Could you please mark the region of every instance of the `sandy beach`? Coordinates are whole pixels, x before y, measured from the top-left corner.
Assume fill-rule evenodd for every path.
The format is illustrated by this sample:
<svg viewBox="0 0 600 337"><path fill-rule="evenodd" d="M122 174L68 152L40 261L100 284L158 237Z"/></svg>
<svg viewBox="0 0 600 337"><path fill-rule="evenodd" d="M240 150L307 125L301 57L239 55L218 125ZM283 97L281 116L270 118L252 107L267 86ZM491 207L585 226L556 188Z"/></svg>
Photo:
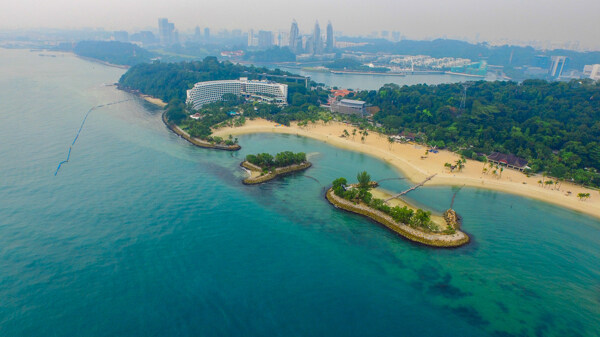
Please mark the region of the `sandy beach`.
<svg viewBox="0 0 600 337"><path fill-rule="evenodd" d="M600 192L570 183L564 182L557 187L541 187L538 181L544 179L540 175L528 177L519 171L505 168L501 176L483 173L484 163L468 159L462 172L450 172L444 166L445 162L454 163L460 156L449 151L441 151L435 154L430 152L424 159L426 147L420 145L408 143L404 144L395 143L390 146L386 136L371 131L363 144L359 133L354 137L340 137L345 129L351 134L354 127L348 124L333 122L326 123L320 122L303 127L299 127L296 122L287 127L261 119L247 120L246 125L239 127L228 127L215 130L214 135L224 137L230 135L237 135L253 133L278 133L293 134L313 138L338 147L371 155L391 164L399 170L402 174L413 182L417 183L434 174L436 175L426 186L438 185L451 186L467 186L499 191L536 199L581 212L600 219ZM587 200L582 201L577 197L577 193L590 193L591 197Z"/></svg>
<svg viewBox="0 0 600 337"><path fill-rule="evenodd" d="M161 100L161 99L146 95L141 94L140 97L147 101L148 102L158 106L162 108L163 108L168 104Z"/></svg>

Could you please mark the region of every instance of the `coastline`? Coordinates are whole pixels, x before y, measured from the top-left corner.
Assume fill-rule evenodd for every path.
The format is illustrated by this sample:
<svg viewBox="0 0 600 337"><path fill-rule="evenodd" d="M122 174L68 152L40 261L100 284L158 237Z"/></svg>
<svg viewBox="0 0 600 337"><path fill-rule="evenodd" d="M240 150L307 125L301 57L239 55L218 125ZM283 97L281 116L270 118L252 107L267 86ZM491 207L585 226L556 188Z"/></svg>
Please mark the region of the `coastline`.
<svg viewBox="0 0 600 337"><path fill-rule="evenodd" d="M437 174L426 186L465 186L497 191L539 200L586 214L600 219L600 194L595 190L567 182L562 182L559 189L548 188L539 185L538 181L544 179L540 176L533 176L529 177L518 171L510 169L505 169L500 177L495 177L490 174L482 174L484 163L468 159L462 172L448 172L444 166L446 162L453 163L461 157L457 154L446 150L441 150L436 154L430 153L425 160L420 158L425 154L426 147L417 144L407 143L394 143L391 147L387 140L387 136L371 132L363 144L360 140L360 136L353 139L340 137L344 129L351 132L354 127L352 125L336 122L310 124L306 127L298 127L296 122L291 123L291 127L279 126L275 123L261 119L247 120L246 125L239 127L228 127L215 130L213 134L216 136L237 135L259 133L276 133L297 135L319 140L334 146L371 155L395 167L411 182L417 183L429 176ZM581 201L577 198L577 193L589 193L593 196L589 200ZM567 191L572 192L567 196Z"/></svg>
<svg viewBox="0 0 600 337"><path fill-rule="evenodd" d="M237 151L241 149L241 146L237 144L231 146L223 145L212 144L204 141L197 138L192 137L178 126L168 122L166 118L166 111L164 111L161 116L162 121L170 130L184 139L190 143L196 146L209 149L213 149L231 151Z"/></svg>
<svg viewBox="0 0 600 337"><path fill-rule="evenodd" d="M167 103L158 98L149 95L143 94L140 92L136 90L131 90L124 88L121 87L119 83L116 83L116 88L119 90L127 92L140 98L144 100L161 108L164 108L167 104Z"/></svg>

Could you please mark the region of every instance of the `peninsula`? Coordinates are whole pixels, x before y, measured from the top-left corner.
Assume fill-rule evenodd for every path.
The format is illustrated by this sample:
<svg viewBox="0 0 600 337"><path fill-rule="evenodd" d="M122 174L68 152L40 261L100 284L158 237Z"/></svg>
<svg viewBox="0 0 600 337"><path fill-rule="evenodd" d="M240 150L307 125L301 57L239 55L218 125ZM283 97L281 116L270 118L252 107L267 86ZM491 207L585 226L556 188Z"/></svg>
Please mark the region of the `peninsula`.
<svg viewBox="0 0 600 337"><path fill-rule="evenodd" d="M369 191L372 185L370 175L366 172L362 172L357 175L358 184L348 184L346 178L339 178L333 181L332 186L326 193L326 198L332 205L350 212L365 216L377 222L405 238L411 241L435 247L457 247L469 243L469 238L464 232L460 231L460 221L455 211L450 209L445 212L443 219L432 219L431 212L405 205L401 207L397 205L391 207L388 203L393 197L386 200L376 198Z"/></svg>
<svg viewBox="0 0 600 337"><path fill-rule="evenodd" d="M246 160L240 165L250 171L250 176L242 181L247 185L260 184L269 181L278 177L307 169L313 165L307 161L305 153L294 153L290 151L287 151L276 154L275 157L267 153L263 153L255 155L247 155Z"/></svg>

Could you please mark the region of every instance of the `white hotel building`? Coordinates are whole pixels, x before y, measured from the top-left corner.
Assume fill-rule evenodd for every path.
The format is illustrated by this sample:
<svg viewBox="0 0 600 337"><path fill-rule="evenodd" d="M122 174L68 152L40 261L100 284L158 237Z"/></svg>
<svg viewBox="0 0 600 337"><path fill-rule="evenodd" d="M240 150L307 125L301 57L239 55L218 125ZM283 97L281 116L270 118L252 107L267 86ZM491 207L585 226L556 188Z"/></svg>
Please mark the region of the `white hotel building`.
<svg viewBox="0 0 600 337"><path fill-rule="evenodd" d="M187 103L192 103L194 109L198 109L205 104L222 100L224 94L232 94L244 97L249 100L278 104L279 105L286 105L287 101L288 85L267 81L249 80L245 77L238 80L228 80L199 82L195 84L193 88L187 91Z"/></svg>

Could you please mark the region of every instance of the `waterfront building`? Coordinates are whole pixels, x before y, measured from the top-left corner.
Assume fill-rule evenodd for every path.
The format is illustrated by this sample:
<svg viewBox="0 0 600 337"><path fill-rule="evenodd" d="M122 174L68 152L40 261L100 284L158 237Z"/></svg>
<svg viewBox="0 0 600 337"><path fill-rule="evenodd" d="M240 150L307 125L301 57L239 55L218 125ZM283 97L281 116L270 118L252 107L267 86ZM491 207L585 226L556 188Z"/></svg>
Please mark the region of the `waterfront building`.
<svg viewBox="0 0 600 337"><path fill-rule="evenodd" d="M527 164L529 164L527 160L516 156L511 154L505 154L497 152L494 152L487 156L488 161L495 164L502 165L506 166L506 167L522 171L528 168Z"/></svg>
<svg viewBox="0 0 600 337"><path fill-rule="evenodd" d="M585 65L583 70L583 74L584 76L593 80L600 80L600 64L595 64L591 65Z"/></svg>
<svg viewBox="0 0 600 337"><path fill-rule="evenodd" d="M335 112L343 114L351 114L358 115L364 117L367 113L366 106L366 102L362 101L346 99L341 100L332 102L330 108L331 112Z"/></svg>
<svg viewBox="0 0 600 337"><path fill-rule="evenodd" d="M174 43L174 24L169 22L167 18L159 18L158 20L159 32L159 36L160 44L164 46L168 46Z"/></svg>
<svg viewBox="0 0 600 337"><path fill-rule="evenodd" d="M199 82L195 84L193 88L187 91L187 98L186 103L191 103L194 109L198 109L206 104L222 100L224 95L231 94L243 97L249 100L282 105L286 105L287 101L288 85L269 81L249 80L245 77L238 80L228 80Z"/></svg>
<svg viewBox="0 0 600 337"><path fill-rule="evenodd" d="M326 33L326 51L329 52L333 51L334 47L334 37L333 28L331 22L328 22Z"/></svg>
<svg viewBox="0 0 600 337"><path fill-rule="evenodd" d="M552 56L551 59L551 66L549 70L549 73L550 77L555 78L559 78L561 75L567 61L567 57L565 56Z"/></svg>

